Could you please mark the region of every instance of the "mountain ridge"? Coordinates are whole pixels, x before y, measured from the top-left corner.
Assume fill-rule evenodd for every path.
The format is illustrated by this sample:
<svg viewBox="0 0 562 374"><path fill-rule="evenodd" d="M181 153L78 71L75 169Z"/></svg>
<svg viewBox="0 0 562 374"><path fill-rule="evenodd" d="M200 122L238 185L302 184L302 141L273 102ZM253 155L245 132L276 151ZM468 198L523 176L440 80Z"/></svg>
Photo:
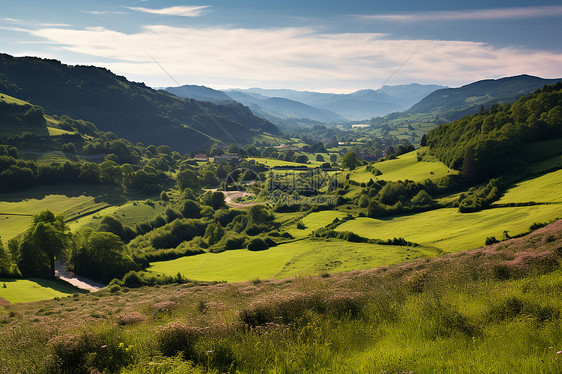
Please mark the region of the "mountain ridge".
<svg viewBox="0 0 562 374"><path fill-rule="evenodd" d="M143 83L132 82L121 76L114 74L108 69L82 65L70 66L56 60L33 57L15 57L5 54L0 54L0 92L26 100L42 107L49 113L83 119L94 123L100 130L113 132L118 136L137 142L139 141L155 145L166 144L179 151L190 152L202 149L217 141L246 144L261 132L279 133L278 128L268 121L257 117L246 107L237 103L222 105L180 98L164 91L158 91L148 87Z"/></svg>

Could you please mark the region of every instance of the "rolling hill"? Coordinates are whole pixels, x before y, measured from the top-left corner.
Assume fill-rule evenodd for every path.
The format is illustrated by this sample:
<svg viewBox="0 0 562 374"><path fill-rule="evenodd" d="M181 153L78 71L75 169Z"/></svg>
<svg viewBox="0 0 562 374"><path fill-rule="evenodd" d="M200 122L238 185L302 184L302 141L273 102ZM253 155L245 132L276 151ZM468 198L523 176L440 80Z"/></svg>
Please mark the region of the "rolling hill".
<svg viewBox="0 0 562 374"><path fill-rule="evenodd" d="M217 104L226 104L235 102L232 98L223 92L218 90L213 89L205 86L193 85L184 85L177 87L171 87L165 88L165 92L166 91L175 95L179 97L188 98L200 101L206 101L211 102Z"/></svg>
<svg viewBox="0 0 562 374"><path fill-rule="evenodd" d="M475 82L461 87L440 89L431 93L407 110L389 114L383 117L371 118L371 134L377 136L396 136L400 139L406 139L414 143L419 142L422 135L441 124L448 123L466 116L479 112L482 106L489 108L495 103L501 104L512 103L521 97L547 85L554 84L561 79L546 79L525 75L496 79L491 79Z"/></svg>
<svg viewBox="0 0 562 374"><path fill-rule="evenodd" d="M441 112L445 117L453 116L457 113L464 115L470 112L476 113L482 105L489 106L494 103L506 103L515 101L520 97L546 85L557 83L561 79L543 79L538 77L526 75L519 75L521 76L508 77L495 80L491 79L479 81L457 88L446 88L435 91L424 98L419 102L406 111L406 113L422 113Z"/></svg>
<svg viewBox="0 0 562 374"><path fill-rule="evenodd" d="M152 89L141 83L130 82L124 77L116 75L107 69L88 66L69 66L58 61L31 57L15 57L5 54L0 54L0 92L31 102L44 108L48 113L84 119L94 123L100 130L113 132L118 136L132 141L158 145L166 144L177 150L185 152L198 150L217 142L246 144L261 132L278 133L278 128L266 120L254 116L248 108L236 103L221 105L189 99L183 99L166 92Z"/></svg>

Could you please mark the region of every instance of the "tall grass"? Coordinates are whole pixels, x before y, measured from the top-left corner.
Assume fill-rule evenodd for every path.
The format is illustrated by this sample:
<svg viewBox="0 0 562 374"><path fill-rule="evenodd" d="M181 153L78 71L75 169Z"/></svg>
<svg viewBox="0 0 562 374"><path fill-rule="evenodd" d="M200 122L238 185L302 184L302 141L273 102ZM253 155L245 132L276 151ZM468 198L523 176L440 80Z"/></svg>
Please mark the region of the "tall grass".
<svg viewBox="0 0 562 374"><path fill-rule="evenodd" d="M562 220L524 237L475 250L364 271L309 277L232 284L163 286L152 288L104 290L100 294L86 295L38 304L18 305L0 316L0 373L237 373L292 373L315 372L356 373L419 373L444 372L467 373L554 373L562 370L562 304Z"/></svg>

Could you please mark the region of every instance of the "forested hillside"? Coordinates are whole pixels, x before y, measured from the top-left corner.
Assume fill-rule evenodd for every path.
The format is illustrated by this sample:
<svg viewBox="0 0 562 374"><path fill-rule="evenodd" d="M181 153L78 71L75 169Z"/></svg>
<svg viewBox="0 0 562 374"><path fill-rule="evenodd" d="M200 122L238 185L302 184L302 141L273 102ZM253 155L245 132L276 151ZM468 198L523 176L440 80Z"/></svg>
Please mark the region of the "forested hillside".
<svg viewBox="0 0 562 374"><path fill-rule="evenodd" d="M490 110L482 110L477 114L465 117L449 124L439 126L428 134L427 141L432 153L448 166L454 169L462 170L465 177L475 181L494 176L538 160L532 158L548 156L548 149L542 149L538 152L530 153L524 151L531 143L543 140L551 140L562 137L562 82L555 84L521 98L512 105L493 105ZM560 151L560 147L554 147L552 157Z"/></svg>
<svg viewBox="0 0 562 374"><path fill-rule="evenodd" d="M5 54L0 54L0 92L29 101L41 106L49 113L57 115L67 115L93 122L103 131L112 131L117 135L132 141L158 145L165 144L179 151L195 151L210 145L216 139L230 143L247 144L259 132L277 133L278 129L268 121L255 117L249 109L239 104L217 105L207 102L179 98L166 92L153 90L142 83L134 83L103 68L65 65L58 61L29 57L18 58Z"/></svg>

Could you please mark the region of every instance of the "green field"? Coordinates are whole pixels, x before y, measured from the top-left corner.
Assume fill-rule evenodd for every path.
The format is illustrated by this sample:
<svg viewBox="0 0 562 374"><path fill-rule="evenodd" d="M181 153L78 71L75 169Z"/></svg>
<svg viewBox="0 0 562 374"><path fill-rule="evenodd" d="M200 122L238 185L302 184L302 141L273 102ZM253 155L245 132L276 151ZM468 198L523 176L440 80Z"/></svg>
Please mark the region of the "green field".
<svg viewBox="0 0 562 374"><path fill-rule="evenodd" d="M562 202L562 170L558 170L538 177L529 178L516 184L505 192L503 196L497 203L513 203L538 202L544 203L557 202Z"/></svg>
<svg viewBox="0 0 562 374"><path fill-rule="evenodd" d="M81 291L74 287L63 282L40 279L8 279L0 278L0 297L12 303L21 303L52 299L56 297L65 297ZM2 288L5 283L6 288Z"/></svg>
<svg viewBox="0 0 562 374"><path fill-rule="evenodd" d="M279 159L261 158L253 157L251 158L247 158L250 160L254 160L258 163L260 163L270 167L282 166L301 167L316 167L320 165L322 163L314 161L309 164L295 163L297 162L278 160Z"/></svg>
<svg viewBox="0 0 562 374"><path fill-rule="evenodd" d="M527 232L532 224L536 222L547 222L562 216L562 204L557 204L540 206L516 207L490 209L473 213L459 213L457 208L445 208L416 214L391 217L382 219L360 218L347 222L338 227L337 231L351 231L361 236L370 238L387 239L395 237L402 237L409 241L438 248L446 252L453 252L480 247L484 245L486 237L494 236L500 240L506 230L512 236Z"/></svg>
<svg viewBox="0 0 562 374"><path fill-rule="evenodd" d="M28 190L22 192L4 193L0 202L0 237L5 241L26 230L31 222L32 216L43 210L48 209L58 214L62 214L68 219L93 212L103 208L109 206L108 200L114 191L110 187L81 185L83 186L60 185L56 186L41 187Z"/></svg>
<svg viewBox="0 0 562 374"><path fill-rule="evenodd" d="M403 262L425 255L434 255L435 251L419 248L375 245L363 243L353 243L342 241L326 241L302 240L280 245L264 251L254 252L243 249L213 254L209 253L167 261L153 263L149 270L156 272L172 275L179 273L188 278L196 280L236 282L253 279L284 278L302 274L317 274L325 272L338 272L363 269Z"/></svg>
<svg viewBox="0 0 562 374"><path fill-rule="evenodd" d="M383 175L375 176L364 167L358 168L350 173L350 179L360 183L366 183L370 179L377 180L396 181L409 179L417 182L421 182L427 179L438 179L451 173L457 173L457 171L450 169L442 163L438 161L417 161L417 151L413 151L400 156L395 159L374 163L373 166L382 172Z"/></svg>
<svg viewBox="0 0 562 374"><path fill-rule="evenodd" d="M325 226L332 222L335 218L342 219L348 214L342 212L332 211L322 211L320 212L316 212L309 214L302 219L302 221L306 228L304 229L296 229L296 222L290 229L286 230L294 237L297 238L301 238L309 235L313 231Z"/></svg>

